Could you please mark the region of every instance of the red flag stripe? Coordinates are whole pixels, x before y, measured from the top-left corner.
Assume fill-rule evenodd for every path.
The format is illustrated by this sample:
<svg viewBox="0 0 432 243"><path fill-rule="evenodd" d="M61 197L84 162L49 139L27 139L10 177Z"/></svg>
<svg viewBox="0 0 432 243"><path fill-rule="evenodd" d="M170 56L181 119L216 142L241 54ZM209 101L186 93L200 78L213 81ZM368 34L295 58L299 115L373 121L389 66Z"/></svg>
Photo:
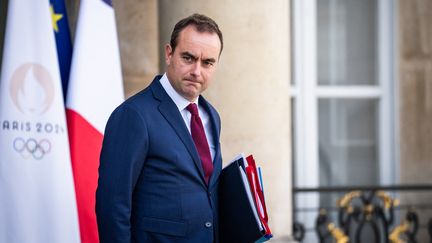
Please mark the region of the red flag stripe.
<svg viewBox="0 0 432 243"><path fill-rule="evenodd" d="M80 230L82 243L91 242L98 242L98 234L95 211L95 196L97 185L99 161L99 156L102 145L103 135L84 118L78 113L70 109L66 110L68 128L73 172L74 178Z"/></svg>

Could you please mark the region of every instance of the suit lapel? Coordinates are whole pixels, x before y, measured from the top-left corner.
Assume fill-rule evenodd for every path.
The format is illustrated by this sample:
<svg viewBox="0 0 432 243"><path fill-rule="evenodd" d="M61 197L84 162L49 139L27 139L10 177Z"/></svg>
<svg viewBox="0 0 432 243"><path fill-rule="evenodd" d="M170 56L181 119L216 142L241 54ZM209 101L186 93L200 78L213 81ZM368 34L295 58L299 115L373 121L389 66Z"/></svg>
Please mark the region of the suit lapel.
<svg viewBox="0 0 432 243"><path fill-rule="evenodd" d="M158 108L161 113L168 122L179 137L187 149L193 160L198 170L204 186L205 186L205 180L204 174L199 156L191 136L177 107L165 91L159 81L160 75L154 79L151 85L152 90L155 98L161 102Z"/></svg>

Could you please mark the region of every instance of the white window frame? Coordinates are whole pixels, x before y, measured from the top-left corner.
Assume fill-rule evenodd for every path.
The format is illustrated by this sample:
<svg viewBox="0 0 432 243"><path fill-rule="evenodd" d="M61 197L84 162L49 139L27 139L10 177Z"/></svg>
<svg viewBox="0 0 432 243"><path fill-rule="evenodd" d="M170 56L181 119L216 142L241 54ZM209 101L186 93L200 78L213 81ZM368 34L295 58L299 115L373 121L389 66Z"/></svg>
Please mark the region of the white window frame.
<svg viewBox="0 0 432 243"><path fill-rule="evenodd" d="M380 184L385 185L394 184L399 181L399 168L398 155L395 148L398 143L396 128L398 126L395 99L397 88L395 69L396 65L395 50L395 11L397 3L392 0L378 0L378 51L377 55L378 61L378 85L340 86L318 86L317 75L317 8L317 0L293 0L293 74L294 84L290 89L290 95L295 101L295 121L294 144L296 165L295 170L295 186L313 188L319 186L318 123L318 99L323 98L378 99L378 139L378 155L380 175ZM319 196L316 194L298 196L296 203L302 207L313 208L318 208ZM299 219L308 221L311 219Z"/></svg>

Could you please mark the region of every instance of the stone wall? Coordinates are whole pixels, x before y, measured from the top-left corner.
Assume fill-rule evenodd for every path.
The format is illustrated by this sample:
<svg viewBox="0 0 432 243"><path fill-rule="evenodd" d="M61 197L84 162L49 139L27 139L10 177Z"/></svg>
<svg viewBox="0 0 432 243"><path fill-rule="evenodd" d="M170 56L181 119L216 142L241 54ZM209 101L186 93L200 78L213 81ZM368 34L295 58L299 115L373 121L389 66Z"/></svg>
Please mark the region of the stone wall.
<svg viewBox="0 0 432 243"><path fill-rule="evenodd" d="M432 1L426 0L399 0L399 96L400 130L400 184L432 184L432 64ZM432 192L420 192L418 193L408 193L402 194L401 203L409 205L429 205L432 200ZM421 224L424 226L432 215L430 208L428 211L419 211ZM429 238L426 234L426 230L422 229L418 237L419 242L426 242Z"/></svg>
<svg viewBox="0 0 432 243"><path fill-rule="evenodd" d="M400 135L401 181L405 183L428 183L432 182L432 77L432 2L428 0L401 0L399 8L400 10L399 48L400 54L399 72L400 122Z"/></svg>

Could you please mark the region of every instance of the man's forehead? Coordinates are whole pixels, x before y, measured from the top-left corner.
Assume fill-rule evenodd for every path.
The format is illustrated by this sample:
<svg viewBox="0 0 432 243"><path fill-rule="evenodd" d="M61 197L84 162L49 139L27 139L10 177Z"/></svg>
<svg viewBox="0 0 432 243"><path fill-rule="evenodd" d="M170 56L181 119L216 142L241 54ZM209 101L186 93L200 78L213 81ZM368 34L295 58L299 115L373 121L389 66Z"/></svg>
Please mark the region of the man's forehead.
<svg viewBox="0 0 432 243"><path fill-rule="evenodd" d="M196 45L201 46L207 48L216 49L220 52L221 44L218 34L209 32L208 31L200 32L193 26L188 26L180 32L177 45L185 44L183 45L190 45L194 46Z"/></svg>

